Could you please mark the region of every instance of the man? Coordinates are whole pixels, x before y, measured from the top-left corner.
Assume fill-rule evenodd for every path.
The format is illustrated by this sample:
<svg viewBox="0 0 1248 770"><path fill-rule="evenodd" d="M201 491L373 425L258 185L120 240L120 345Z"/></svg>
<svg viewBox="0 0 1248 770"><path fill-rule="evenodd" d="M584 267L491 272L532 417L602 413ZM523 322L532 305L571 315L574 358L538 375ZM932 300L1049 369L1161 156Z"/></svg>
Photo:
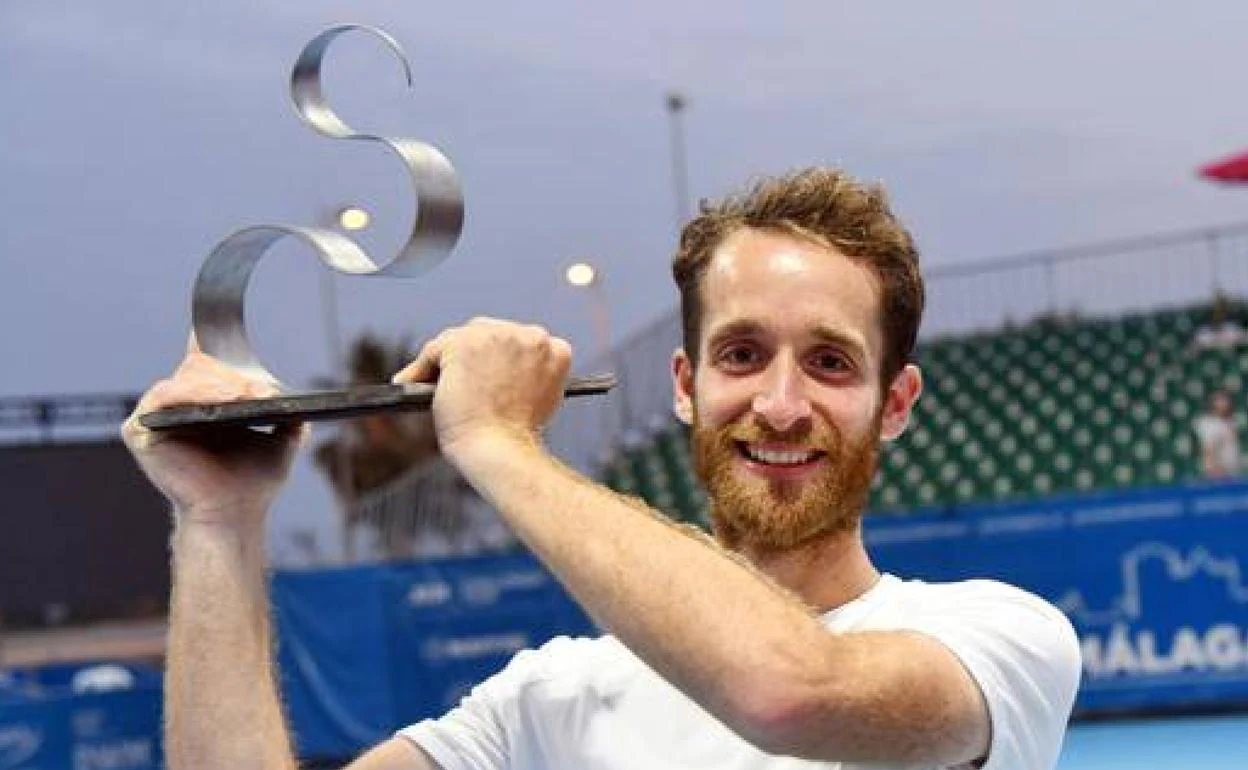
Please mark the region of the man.
<svg viewBox="0 0 1248 770"><path fill-rule="evenodd" d="M433 411L441 450L610 635L598 640L558 640L517 657L443 718L409 727L351 764L352 770L660 768L943 767L1038 770L1054 765L1079 676L1078 641L1061 613L1027 593L989 580L935 586L877 573L863 548L860 521L880 442L900 436L922 387L919 370L909 362L924 298L915 248L880 193L833 170L815 169L770 181L705 212L685 228L674 265L685 325L684 346L673 357L676 413L692 425L698 471L708 488L717 542L695 536L561 466L541 447L540 430L558 406L571 355L568 344L541 329L484 319L439 334L395 380L438 382ZM168 763L171 768L288 768L294 766L272 677L264 581L262 522L296 445L296 433L223 437L198 443L143 432L131 420L125 434L139 461L175 505L174 585L166 694ZM268 388L241 378L192 348L174 378L149 390L136 412L173 404L266 395Z"/></svg>
<svg viewBox="0 0 1248 770"><path fill-rule="evenodd" d="M1240 465L1240 449L1232 399L1230 393L1224 390L1216 390L1210 395L1208 410L1196 418L1193 425L1200 446L1202 471L1206 479L1228 479L1238 476Z"/></svg>

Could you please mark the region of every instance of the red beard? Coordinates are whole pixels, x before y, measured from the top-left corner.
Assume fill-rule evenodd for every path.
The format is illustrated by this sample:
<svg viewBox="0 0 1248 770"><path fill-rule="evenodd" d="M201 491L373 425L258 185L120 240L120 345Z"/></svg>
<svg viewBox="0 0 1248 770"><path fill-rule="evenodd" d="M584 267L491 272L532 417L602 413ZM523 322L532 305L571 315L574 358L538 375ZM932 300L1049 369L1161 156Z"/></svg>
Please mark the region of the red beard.
<svg viewBox="0 0 1248 770"><path fill-rule="evenodd" d="M753 416L719 428L706 428L695 418L692 436L695 471L709 493L711 521L717 538L727 547L739 551L743 546L762 551L790 550L829 533L853 530L858 525L867 501L878 458L881 411L874 416L870 430L850 443L834 426L819 424L802 430L779 433L763 425ZM819 475L802 480L790 481L750 478L737 467L741 462L739 443L777 442L818 450L825 453Z"/></svg>

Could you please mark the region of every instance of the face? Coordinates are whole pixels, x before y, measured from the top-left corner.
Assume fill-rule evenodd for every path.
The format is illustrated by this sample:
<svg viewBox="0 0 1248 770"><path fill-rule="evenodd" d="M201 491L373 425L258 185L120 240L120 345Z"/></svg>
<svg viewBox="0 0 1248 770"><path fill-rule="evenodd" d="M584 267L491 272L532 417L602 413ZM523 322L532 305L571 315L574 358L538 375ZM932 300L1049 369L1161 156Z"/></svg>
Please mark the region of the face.
<svg viewBox="0 0 1248 770"><path fill-rule="evenodd" d="M708 489L716 534L728 547L772 550L794 548L828 533L854 529L866 501L881 439L900 435L922 384L917 369L909 365L884 389L879 378L885 343L879 319L879 288L871 270L824 246L786 235L743 228L725 240L713 255L702 283L702 315L699 362L695 365L679 350L673 360L677 414L692 424L696 472Z"/></svg>
<svg viewBox="0 0 1248 770"><path fill-rule="evenodd" d="M1224 418L1228 418L1232 415L1233 411L1231 399L1226 393L1218 392L1213 396L1211 406L1213 414Z"/></svg>

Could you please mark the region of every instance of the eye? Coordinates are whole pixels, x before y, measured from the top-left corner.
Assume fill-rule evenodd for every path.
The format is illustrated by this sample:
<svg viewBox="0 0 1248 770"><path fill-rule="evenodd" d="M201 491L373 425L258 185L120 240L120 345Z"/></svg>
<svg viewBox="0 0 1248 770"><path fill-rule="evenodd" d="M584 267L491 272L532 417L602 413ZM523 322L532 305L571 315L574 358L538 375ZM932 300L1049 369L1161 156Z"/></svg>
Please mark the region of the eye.
<svg viewBox="0 0 1248 770"><path fill-rule="evenodd" d="M741 371L750 369L757 365L762 359L762 354L756 345L745 343L733 343L724 346L718 351L714 361L722 368L731 371Z"/></svg>
<svg viewBox="0 0 1248 770"><path fill-rule="evenodd" d="M835 374L852 370L852 364L846 356L838 351L830 349L825 349L814 352L809 359L809 365L819 372Z"/></svg>

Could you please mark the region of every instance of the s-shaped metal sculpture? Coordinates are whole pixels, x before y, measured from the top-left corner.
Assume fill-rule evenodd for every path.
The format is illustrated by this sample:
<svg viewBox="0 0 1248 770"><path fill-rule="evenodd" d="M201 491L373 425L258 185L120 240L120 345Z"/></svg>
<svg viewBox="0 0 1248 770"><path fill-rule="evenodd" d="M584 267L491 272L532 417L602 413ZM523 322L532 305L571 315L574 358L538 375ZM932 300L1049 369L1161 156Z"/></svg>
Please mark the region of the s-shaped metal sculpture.
<svg viewBox="0 0 1248 770"><path fill-rule="evenodd" d="M351 275L413 277L430 270L449 256L462 231L464 206L458 177L450 161L438 149L417 140L361 133L350 127L330 109L322 93L321 72L324 55L333 40L344 33L358 29L380 38L402 63L409 87L412 83L411 67L398 43L381 29L349 23L327 29L305 45L291 73L291 95L297 113L309 127L328 138L380 142L402 159L416 193L416 207L411 233L397 255L379 266L352 240L333 230L284 225L257 225L234 232L219 243L207 257L197 277L192 296L192 325L202 350L248 376L279 383L254 354L247 338L244 308L246 290L258 262L275 242L292 235L313 248L327 268ZM144 426L154 430L227 425L255 426L346 417L381 410L429 408L436 386L428 384L358 386L343 390L287 394L271 398L206 405L171 407L141 417ZM584 395L607 392L616 382L611 374L568 380L566 395Z"/></svg>

